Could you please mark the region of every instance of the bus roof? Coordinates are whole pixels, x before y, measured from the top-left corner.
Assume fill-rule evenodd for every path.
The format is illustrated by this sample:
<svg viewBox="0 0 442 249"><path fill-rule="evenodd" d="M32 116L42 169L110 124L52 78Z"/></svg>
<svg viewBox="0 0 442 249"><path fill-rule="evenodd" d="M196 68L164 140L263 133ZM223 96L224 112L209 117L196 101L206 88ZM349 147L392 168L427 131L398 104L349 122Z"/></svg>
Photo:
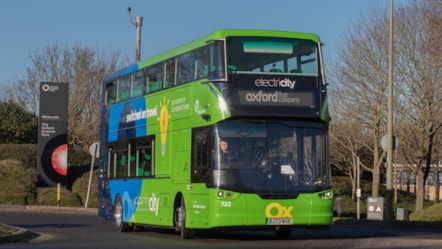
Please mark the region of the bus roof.
<svg viewBox="0 0 442 249"><path fill-rule="evenodd" d="M219 30L195 40L159 54L150 58L140 61L139 63L133 64L118 71L109 74L105 76L104 81L107 82L111 81L117 77L126 75L135 71L176 56L178 55L197 48L203 46L211 41L222 39L228 37L236 37L240 36L245 37L249 36L266 37L288 38L305 39L320 43L319 35L309 33L288 31L268 30L254 30L238 29L234 30L228 29L230 30Z"/></svg>

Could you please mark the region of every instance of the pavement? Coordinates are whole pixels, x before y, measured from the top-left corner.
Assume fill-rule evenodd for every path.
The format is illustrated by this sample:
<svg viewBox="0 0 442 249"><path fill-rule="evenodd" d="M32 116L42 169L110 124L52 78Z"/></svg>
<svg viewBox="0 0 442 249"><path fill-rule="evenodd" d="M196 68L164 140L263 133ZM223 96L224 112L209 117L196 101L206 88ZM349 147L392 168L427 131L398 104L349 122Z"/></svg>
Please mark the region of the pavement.
<svg viewBox="0 0 442 249"><path fill-rule="evenodd" d="M51 212L57 212L80 213L86 213L97 214L98 212L97 208L82 208L68 207L46 206L33 206L11 205L0 205L0 212L17 211L17 210L26 211ZM0 244L2 243L22 241L28 239L30 233L27 229L2 223L0 222Z"/></svg>

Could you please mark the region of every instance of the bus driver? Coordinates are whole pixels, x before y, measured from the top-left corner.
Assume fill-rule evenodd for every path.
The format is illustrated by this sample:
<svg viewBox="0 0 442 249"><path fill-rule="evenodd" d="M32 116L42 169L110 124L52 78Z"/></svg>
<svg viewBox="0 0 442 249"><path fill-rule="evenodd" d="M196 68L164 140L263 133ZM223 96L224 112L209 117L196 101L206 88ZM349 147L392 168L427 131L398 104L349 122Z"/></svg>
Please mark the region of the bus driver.
<svg viewBox="0 0 442 249"><path fill-rule="evenodd" d="M227 141L223 139L220 142L220 158L221 163L226 163L235 161L236 158L233 153L229 151L229 146Z"/></svg>

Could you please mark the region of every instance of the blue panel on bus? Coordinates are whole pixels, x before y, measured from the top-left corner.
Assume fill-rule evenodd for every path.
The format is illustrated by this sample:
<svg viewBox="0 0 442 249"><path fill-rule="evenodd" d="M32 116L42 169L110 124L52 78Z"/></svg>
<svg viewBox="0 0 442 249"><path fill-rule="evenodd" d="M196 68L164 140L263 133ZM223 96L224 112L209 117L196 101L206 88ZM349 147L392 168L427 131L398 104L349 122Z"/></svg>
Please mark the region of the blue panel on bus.
<svg viewBox="0 0 442 249"><path fill-rule="evenodd" d="M115 202L117 195L120 195L124 211L123 216L124 221L129 221L132 217L136 210L141 189L142 185L142 179L132 179L130 180L113 180L109 181L110 185L110 189L112 198L112 203L116 203Z"/></svg>
<svg viewBox="0 0 442 249"><path fill-rule="evenodd" d="M134 120L135 124L136 133L136 137L142 137L147 135L146 133L147 131L146 126L147 122L146 105L145 98L143 97L144 98L137 99L131 102L132 104L133 111L131 114L131 118Z"/></svg>
<svg viewBox="0 0 442 249"><path fill-rule="evenodd" d="M111 107L109 124L108 139L109 142L113 141L117 141L118 137L119 120L120 118L123 107L123 104L118 104Z"/></svg>
<svg viewBox="0 0 442 249"><path fill-rule="evenodd" d="M134 99L130 101L117 104L111 107L109 124L108 139L109 142L131 138L137 137L141 137L146 136L147 131L146 128L146 104L144 96L143 98Z"/></svg>
<svg viewBox="0 0 442 249"><path fill-rule="evenodd" d="M108 83L110 83L117 80L118 79L120 75L122 70L118 70L118 71L113 72L109 74L106 74L103 79L103 82Z"/></svg>
<svg viewBox="0 0 442 249"><path fill-rule="evenodd" d="M127 67L122 70L120 76L123 76L134 72L138 70L138 64L133 64Z"/></svg>

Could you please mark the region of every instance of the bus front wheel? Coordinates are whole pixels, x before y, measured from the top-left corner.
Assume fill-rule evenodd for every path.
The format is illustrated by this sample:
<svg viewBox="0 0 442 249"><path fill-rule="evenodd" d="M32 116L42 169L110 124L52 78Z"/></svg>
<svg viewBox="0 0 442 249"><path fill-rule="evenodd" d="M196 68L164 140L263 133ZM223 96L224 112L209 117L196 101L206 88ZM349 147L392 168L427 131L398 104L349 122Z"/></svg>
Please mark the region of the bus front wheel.
<svg viewBox="0 0 442 249"><path fill-rule="evenodd" d="M114 209L114 218L117 232L124 232L131 231L132 228L130 224L126 222L124 222L124 209L122 204L121 197L118 195L115 202Z"/></svg>
<svg viewBox="0 0 442 249"><path fill-rule="evenodd" d="M183 240L188 239L192 239L194 236L194 229L192 229L186 228L186 211L185 206L184 199L182 196L180 205L175 209L175 222L176 230L179 230L180 232L181 237Z"/></svg>

